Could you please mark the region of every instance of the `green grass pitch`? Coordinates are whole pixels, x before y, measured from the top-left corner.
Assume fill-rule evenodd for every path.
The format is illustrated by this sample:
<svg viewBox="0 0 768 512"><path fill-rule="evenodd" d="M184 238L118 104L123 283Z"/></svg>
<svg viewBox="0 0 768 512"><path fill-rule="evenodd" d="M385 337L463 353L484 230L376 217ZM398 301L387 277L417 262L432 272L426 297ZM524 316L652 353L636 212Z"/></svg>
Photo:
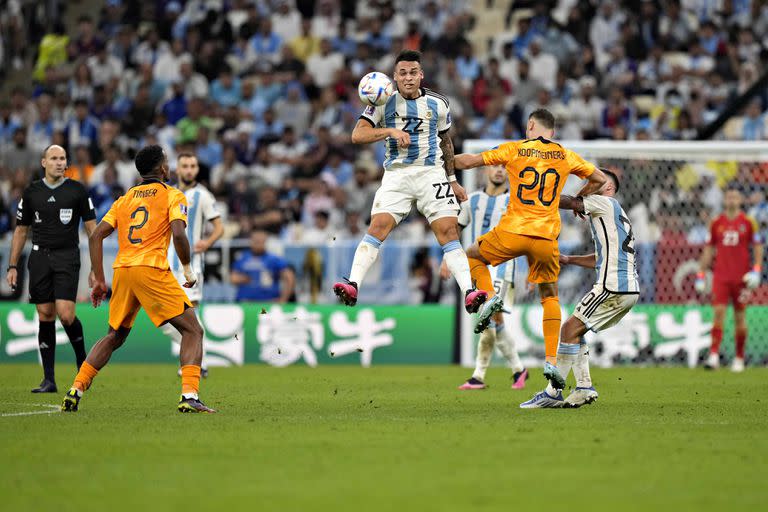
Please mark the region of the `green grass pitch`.
<svg viewBox="0 0 768 512"><path fill-rule="evenodd" d="M69 366L57 367L60 394L43 396L29 394L41 371L33 365L0 365L0 510L100 510L399 511L552 510L745 510L765 507L765 476L768 471L768 369L751 369L740 375L674 368L594 370L594 382L602 396L596 404L576 410L520 410L517 406L544 383L537 369L524 393L509 390L507 371L492 368L488 380L492 388L482 392L461 392L455 389L469 373L458 367L338 367L277 369L259 366L213 370L200 389L203 400L221 411L215 415L181 415L174 410L180 386L173 366L112 364L100 374L76 414L9 415L22 412L46 412L44 404L58 405L74 374Z"/></svg>

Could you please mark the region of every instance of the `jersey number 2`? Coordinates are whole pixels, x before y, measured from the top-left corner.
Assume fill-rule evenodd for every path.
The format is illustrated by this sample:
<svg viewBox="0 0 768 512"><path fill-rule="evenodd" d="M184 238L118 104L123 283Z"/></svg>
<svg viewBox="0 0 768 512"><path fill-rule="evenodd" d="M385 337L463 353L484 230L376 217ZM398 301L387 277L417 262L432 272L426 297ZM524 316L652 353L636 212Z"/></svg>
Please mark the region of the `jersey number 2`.
<svg viewBox="0 0 768 512"><path fill-rule="evenodd" d="M521 203L527 205L536 205L535 201L523 198L523 190L534 190L539 184L538 197L540 203L544 206L549 207L555 199L560 179L560 176L554 168L550 168L541 174L533 167L525 167L519 174L520 179L524 179L526 175L532 173L534 177L533 181L529 184L520 184L517 191L517 196ZM554 175L554 184L551 197L545 200L544 196L547 179L549 175Z"/></svg>
<svg viewBox="0 0 768 512"><path fill-rule="evenodd" d="M142 238L134 238L134 231L142 228L147 222L149 218L149 212L146 207L140 205L131 215L131 219L135 219L139 213L143 213L143 220L138 224L129 226L128 236L128 240L133 244L138 244L142 242Z"/></svg>

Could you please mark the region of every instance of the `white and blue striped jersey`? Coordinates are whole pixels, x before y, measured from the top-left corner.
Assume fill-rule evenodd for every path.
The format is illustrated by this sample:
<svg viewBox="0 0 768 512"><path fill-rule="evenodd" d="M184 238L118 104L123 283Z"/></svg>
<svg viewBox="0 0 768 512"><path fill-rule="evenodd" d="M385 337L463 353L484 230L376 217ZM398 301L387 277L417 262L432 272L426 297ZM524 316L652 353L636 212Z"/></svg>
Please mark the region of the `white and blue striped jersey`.
<svg viewBox="0 0 768 512"><path fill-rule="evenodd" d="M469 194L468 199L462 203L458 219L459 226L463 229L469 229L472 244L481 236L485 234L498 224L508 205L510 197L509 192L495 196L491 196L482 189ZM514 260L502 263L497 267L495 277L511 283L514 277L515 265Z"/></svg>
<svg viewBox="0 0 768 512"><path fill-rule="evenodd" d="M414 99L406 99L397 92L382 106L368 106L359 117L379 128L397 128L410 134L411 142L407 148L400 148L395 139L386 138L386 149L384 166L385 170L394 170L410 166L442 167L443 161L439 135L449 130L451 126L451 120L448 99L430 90L422 88L419 97Z"/></svg>
<svg viewBox="0 0 768 512"><path fill-rule="evenodd" d="M183 192L187 198L188 208L187 227L186 231L191 250L194 251L194 244L203 238L204 229L206 224L220 215L216 207L216 201L212 193L199 183ZM182 266L172 240L168 252L169 265L172 272L178 273L183 271ZM199 276L203 271L203 253L193 253L191 261L192 268Z"/></svg>
<svg viewBox="0 0 768 512"><path fill-rule="evenodd" d="M615 198L598 195L591 195L583 198L584 210L590 217L592 236L595 244L597 283L602 285L604 289L609 292L622 294L639 294L639 286L632 229L628 216Z"/></svg>

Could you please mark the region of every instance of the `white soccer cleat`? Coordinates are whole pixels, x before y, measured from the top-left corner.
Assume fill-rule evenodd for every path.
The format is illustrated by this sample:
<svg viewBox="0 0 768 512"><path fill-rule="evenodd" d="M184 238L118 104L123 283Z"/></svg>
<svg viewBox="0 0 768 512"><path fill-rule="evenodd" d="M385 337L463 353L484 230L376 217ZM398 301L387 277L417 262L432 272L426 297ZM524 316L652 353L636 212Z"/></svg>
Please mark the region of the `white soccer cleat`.
<svg viewBox="0 0 768 512"><path fill-rule="evenodd" d="M597 400L599 395L594 387L578 387L564 400L563 407L566 408L577 408L583 405L590 404Z"/></svg>
<svg viewBox="0 0 768 512"><path fill-rule="evenodd" d="M704 365L704 369L715 370L719 369L720 363L719 354L715 353L710 353Z"/></svg>
<svg viewBox="0 0 768 512"><path fill-rule="evenodd" d="M738 358L738 357L733 360L733 362L731 366L731 371L735 373L740 373L744 371L745 367L744 359L742 358Z"/></svg>
<svg viewBox="0 0 768 512"><path fill-rule="evenodd" d="M544 390L534 395L533 398L520 404L520 408L526 409L541 408L561 408L564 402L561 390L557 390L557 395L553 397L548 394L546 390Z"/></svg>

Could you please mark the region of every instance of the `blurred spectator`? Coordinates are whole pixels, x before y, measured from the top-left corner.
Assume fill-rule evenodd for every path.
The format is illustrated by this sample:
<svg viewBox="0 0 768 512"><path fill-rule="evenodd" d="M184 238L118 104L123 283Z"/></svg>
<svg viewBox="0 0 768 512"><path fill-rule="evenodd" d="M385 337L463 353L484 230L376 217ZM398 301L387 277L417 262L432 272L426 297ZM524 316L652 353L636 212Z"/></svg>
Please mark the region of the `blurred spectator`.
<svg viewBox="0 0 768 512"><path fill-rule="evenodd" d="M32 172L37 170L41 167L40 162L41 155L28 146L27 141L27 131L25 127L19 126L13 132L12 143L4 148L0 154L0 164L7 169L13 171L20 169L28 173L31 178L33 176Z"/></svg>
<svg viewBox="0 0 768 512"><path fill-rule="evenodd" d="M238 287L235 300L239 302L250 301L275 302L286 303L294 291L295 283L295 275L288 267L287 261L280 257L267 252L266 248L267 238L267 233L263 231L254 231L250 236L250 247L240 255L233 264L230 277L231 283Z"/></svg>
<svg viewBox="0 0 768 512"><path fill-rule="evenodd" d="M95 168L92 162L90 152L87 146L80 145L75 147L73 154L73 160L69 165L65 174L68 178L76 180L86 184L90 183Z"/></svg>
<svg viewBox="0 0 768 512"><path fill-rule="evenodd" d="M115 144L111 144L106 149L104 153L104 160L96 165L88 183L92 187L104 181L107 172L115 172L116 182L120 185L123 190L128 190L138 181L139 177L133 162L123 160L123 155L119 147Z"/></svg>
<svg viewBox="0 0 768 512"><path fill-rule="evenodd" d="M549 90L554 89L558 66L557 60L553 55L543 52L541 46L542 42L541 38L537 37L531 40L527 54L531 78Z"/></svg>
<svg viewBox="0 0 768 512"><path fill-rule="evenodd" d="M373 198L377 189L377 185L371 181L369 173L370 169L365 163L361 162L356 165L353 175L353 178L344 188L347 194L347 211L352 211L357 212L366 217L369 215L373 202Z"/></svg>
<svg viewBox="0 0 768 512"><path fill-rule="evenodd" d="M324 88L329 86L334 82L336 73L344 66L344 59L343 54L333 51L329 39L322 39L320 43L320 52L312 55L307 60L307 72L311 75L316 86L320 88Z"/></svg>
<svg viewBox="0 0 768 512"><path fill-rule="evenodd" d="M211 99L220 106L229 106L239 104L241 97L241 83L239 78L234 76L231 69L226 65L222 70L217 79L212 82L211 87Z"/></svg>
<svg viewBox="0 0 768 512"><path fill-rule="evenodd" d="M743 140L764 140L768 139L768 128L766 125L765 116L762 112L761 99L754 99L748 106L743 117L742 132L742 136Z"/></svg>

